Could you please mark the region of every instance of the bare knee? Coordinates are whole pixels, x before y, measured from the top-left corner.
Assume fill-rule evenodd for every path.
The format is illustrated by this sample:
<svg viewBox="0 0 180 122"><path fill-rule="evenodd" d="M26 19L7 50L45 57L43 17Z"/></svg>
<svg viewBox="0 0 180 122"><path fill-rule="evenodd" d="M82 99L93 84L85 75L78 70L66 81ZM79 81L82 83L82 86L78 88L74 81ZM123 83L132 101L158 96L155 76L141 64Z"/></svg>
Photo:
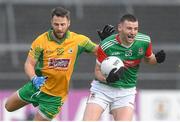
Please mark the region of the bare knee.
<svg viewBox="0 0 180 122"><path fill-rule="evenodd" d="M9 100L7 100L5 104L5 109L9 112L10 112L14 111L10 105L9 102Z"/></svg>
<svg viewBox="0 0 180 122"><path fill-rule="evenodd" d="M115 121L132 121L133 117L133 110L135 110L131 107L120 107L122 108L118 108L111 111L111 112L113 116Z"/></svg>
<svg viewBox="0 0 180 122"><path fill-rule="evenodd" d="M7 100L5 104L5 109L9 112L15 111L16 110L28 104L29 103L27 103L23 101L18 97L17 93L13 93Z"/></svg>
<svg viewBox="0 0 180 122"><path fill-rule="evenodd" d="M104 110L102 107L97 104L93 103L88 103L85 110L83 118L83 121L98 121L99 120L101 115Z"/></svg>

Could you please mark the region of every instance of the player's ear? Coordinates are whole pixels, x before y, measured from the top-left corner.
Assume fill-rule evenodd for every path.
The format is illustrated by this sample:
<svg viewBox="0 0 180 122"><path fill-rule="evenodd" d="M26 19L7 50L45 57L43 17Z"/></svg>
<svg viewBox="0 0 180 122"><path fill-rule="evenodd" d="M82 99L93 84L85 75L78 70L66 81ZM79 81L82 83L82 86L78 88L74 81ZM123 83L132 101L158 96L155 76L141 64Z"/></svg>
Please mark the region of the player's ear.
<svg viewBox="0 0 180 122"><path fill-rule="evenodd" d="M121 31L122 29L122 24L118 24L118 31Z"/></svg>
<svg viewBox="0 0 180 122"><path fill-rule="evenodd" d="M52 27L53 27L53 21L52 18L50 22Z"/></svg>
<svg viewBox="0 0 180 122"><path fill-rule="evenodd" d="M72 21L68 20L68 27L70 27L71 22Z"/></svg>

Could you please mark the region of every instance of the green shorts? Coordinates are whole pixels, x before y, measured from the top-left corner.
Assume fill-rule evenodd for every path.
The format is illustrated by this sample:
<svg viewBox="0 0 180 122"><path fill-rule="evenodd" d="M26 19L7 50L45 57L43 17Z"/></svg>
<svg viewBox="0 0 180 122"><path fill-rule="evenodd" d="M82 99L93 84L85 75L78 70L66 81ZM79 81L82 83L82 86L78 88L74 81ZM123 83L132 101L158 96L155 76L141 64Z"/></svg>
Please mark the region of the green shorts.
<svg viewBox="0 0 180 122"><path fill-rule="evenodd" d="M46 94L36 89L33 85L31 81L28 82L28 83L23 86L23 87L19 89L19 92L18 92L21 99L29 103L32 103L34 107L38 106L41 113L45 118L50 120L54 118L60 111L62 105L63 105L61 97L53 96Z"/></svg>

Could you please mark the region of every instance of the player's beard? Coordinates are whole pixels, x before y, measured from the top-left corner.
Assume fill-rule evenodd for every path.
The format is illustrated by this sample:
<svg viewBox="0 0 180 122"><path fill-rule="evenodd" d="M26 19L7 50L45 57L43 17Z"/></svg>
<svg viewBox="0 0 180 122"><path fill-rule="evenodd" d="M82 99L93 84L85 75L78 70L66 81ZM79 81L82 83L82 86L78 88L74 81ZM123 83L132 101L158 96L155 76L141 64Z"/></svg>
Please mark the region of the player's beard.
<svg viewBox="0 0 180 122"><path fill-rule="evenodd" d="M53 31L54 34L56 38L60 39L64 38L68 29L67 29L63 32Z"/></svg>
<svg viewBox="0 0 180 122"><path fill-rule="evenodd" d="M121 40L123 44L127 46L131 45L134 41L135 36L126 34L125 33L121 33L119 34L121 39Z"/></svg>

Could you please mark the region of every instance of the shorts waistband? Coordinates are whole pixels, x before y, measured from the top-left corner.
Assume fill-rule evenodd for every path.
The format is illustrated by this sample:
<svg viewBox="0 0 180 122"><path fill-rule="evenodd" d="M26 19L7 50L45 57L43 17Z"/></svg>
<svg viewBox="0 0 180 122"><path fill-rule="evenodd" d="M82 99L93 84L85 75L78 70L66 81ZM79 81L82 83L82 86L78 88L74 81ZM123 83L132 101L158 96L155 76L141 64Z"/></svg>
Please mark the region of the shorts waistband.
<svg viewBox="0 0 180 122"><path fill-rule="evenodd" d="M94 83L92 84L96 84L103 85L105 87L110 87L116 89L123 89L121 90L126 89L127 89L131 90L132 88L132 90L137 88L135 87L126 88L120 87L122 88L113 87L107 84L106 82L100 81L99 80L95 78L93 81Z"/></svg>

